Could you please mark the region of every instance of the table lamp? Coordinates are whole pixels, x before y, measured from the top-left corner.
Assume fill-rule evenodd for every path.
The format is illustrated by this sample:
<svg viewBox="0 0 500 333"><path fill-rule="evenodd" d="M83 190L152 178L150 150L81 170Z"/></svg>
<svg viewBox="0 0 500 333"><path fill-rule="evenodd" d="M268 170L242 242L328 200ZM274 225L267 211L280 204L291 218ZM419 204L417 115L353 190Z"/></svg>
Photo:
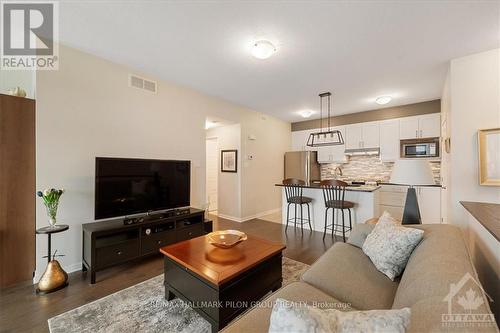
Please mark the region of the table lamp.
<svg viewBox="0 0 500 333"><path fill-rule="evenodd" d="M421 218L416 193L414 186L426 186L435 184L431 168L429 162L424 160L408 160L398 160L395 164L390 178L390 182L399 185L404 185L409 186L407 193L403 217L402 224L421 224Z"/></svg>

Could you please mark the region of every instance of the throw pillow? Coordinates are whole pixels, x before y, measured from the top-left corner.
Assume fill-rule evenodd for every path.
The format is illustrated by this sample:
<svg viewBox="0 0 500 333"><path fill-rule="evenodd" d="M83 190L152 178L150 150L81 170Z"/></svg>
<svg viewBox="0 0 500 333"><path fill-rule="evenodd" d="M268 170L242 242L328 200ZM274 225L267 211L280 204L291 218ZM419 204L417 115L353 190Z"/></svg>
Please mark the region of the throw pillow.
<svg viewBox="0 0 500 333"><path fill-rule="evenodd" d="M351 311L345 312L334 309L323 309L310 306L303 303L294 303L278 298L275 303L272 310L270 321L269 333L333 333L376 332L404 333L409 324L410 320L411 312L409 308L389 310Z"/></svg>
<svg viewBox="0 0 500 333"><path fill-rule="evenodd" d="M375 226L376 225L364 224L355 224L355 225L352 231L349 236L347 243L357 247L362 248L364 241L365 243L366 238L371 232Z"/></svg>
<svg viewBox="0 0 500 333"><path fill-rule="evenodd" d="M371 233L367 237L362 247L363 252L369 257L377 269L393 280L403 271L412 252L422 239L424 231L419 229L412 228L408 228L397 225L397 221L392 218L389 213L384 212Z"/></svg>

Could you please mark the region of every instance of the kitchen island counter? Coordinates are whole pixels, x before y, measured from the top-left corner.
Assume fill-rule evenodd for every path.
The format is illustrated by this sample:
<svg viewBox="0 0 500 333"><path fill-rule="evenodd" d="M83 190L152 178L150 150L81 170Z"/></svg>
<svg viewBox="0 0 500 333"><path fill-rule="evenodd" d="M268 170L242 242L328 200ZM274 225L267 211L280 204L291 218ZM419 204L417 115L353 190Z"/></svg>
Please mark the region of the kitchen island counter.
<svg viewBox="0 0 500 333"><path fill-rule="evenodd" d="M352 213L352 218L353 230L356 223L363 223L368 220L375 217L379 217L379 189L382 187L378 185L363 185L359 186L347 186L345 192L345 200L353 202L356 205L351 209ZM310 204L311 210L311 223L314 230L323 232L325 220L325 206L322 188L316 183L299 186L303 188L303 196L311 198L314 201ZM286 214L288 205L283 184L275 184L276 186L283 187L282 192L282 223L286 224ZM341 223L342 214L340 210L336 209L335 220ZM290 205L290 218L293 219L295 211L293 205ZM345 210L345 225L348 226L349 224L348 212ZM303 204L303 217L307 218L307 206ZM328 215L328 223L331 224L332 213L330 208ZM289 222L289 227L288 231L293 230L293 220ZM297 216L300 217L300 207L297 205ZM308 229L307 223L303 228Z"/></svg>
<svg viewBox="0 0 500 333"><path fill-rule="evenodd" d="M382 187L379 185L350 185L345 188L346 191L361 192L372 192L376 191ZM323 188L317 183L311 183L313 184L298 185L299 187L311 189L316 189L320 190ZM275 186L280 186L282 187L286 185L281 184L275 184Z"/></svg>

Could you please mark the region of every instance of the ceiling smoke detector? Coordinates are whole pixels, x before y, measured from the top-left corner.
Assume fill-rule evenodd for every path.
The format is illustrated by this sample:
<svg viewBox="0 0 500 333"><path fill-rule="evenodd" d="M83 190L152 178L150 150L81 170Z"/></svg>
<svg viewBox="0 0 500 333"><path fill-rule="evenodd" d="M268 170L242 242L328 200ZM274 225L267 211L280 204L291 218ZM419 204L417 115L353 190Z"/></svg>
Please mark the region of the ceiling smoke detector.
<svg viewBox="0 0 500 333"><path fill-rule="evenodd" d="M260 40L255 42L252 48L252 55L257 58L260 59L266 59L272 56L277 50L275 46L269 41L265 40Z"/></svg>

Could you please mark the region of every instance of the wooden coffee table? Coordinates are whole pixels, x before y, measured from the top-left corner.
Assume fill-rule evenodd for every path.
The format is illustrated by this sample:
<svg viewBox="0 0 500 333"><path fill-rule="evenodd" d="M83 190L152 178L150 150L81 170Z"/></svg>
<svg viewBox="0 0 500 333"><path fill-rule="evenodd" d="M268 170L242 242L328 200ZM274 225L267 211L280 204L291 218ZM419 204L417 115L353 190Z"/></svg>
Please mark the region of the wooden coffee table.
<svg viewBox="0 0 500 333"><path fill-rule="evenodd" d="M282 251L286 249L284 245L257 238L249 235L247 240L230 249L219 249L209 244L204 236L195 238L161 248L160 252L164 254L165 298L169 300L178 297L189 303L189 305L212 325L212 332L216 332L224 327L233 319L269 292L279 289L282 283Z"/></svg>

